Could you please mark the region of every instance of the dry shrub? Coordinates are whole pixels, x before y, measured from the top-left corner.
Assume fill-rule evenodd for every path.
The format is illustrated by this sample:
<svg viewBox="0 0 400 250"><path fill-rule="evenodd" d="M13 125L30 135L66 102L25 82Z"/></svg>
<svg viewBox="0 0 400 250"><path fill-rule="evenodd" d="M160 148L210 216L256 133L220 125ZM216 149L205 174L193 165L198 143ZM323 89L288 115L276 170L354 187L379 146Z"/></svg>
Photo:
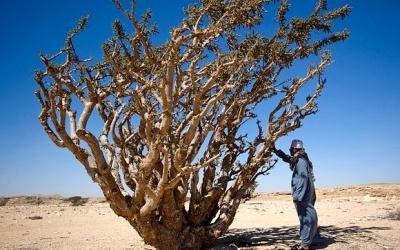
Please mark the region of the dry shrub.
<svg viewBox="0 0 400 250"><path fill-rule="evenodd" d="M255 182L252 182L248 189L246 191L243 197L243 202L244 202L251 199L252 198L256 197L258 195L255 192L255 191L258 186L258 182L257 181L253 181Z"/></svg>
<svg viewBox="0 0 400 250"><path fill-rule="evenodd" d="M397 209L390 212L389 211L388 218L395 220L400 220L400 208L397 208Z"/></svg>
<svg viewBox="0 0 400 250"><path fill-rule="evenodd" d="M26 198L26 201L28 204L37 205L43 204L44 202L40 197L36 196L30 196Z"/></svg>
<svg viewBox="0 0 400 250"><path fill-rule="evenodd" d="M11 198L7 197L0 197L0 206L5 206L9 200Z"/></svg>
<svg viewBox="0 0 400 250"><path fill-rule="evenodd" d="M82 206L88 202L88 198L83 198L80 196L74 196L67 198L62 201L66 202L70 202L71 204L71 206Z"/></svg>

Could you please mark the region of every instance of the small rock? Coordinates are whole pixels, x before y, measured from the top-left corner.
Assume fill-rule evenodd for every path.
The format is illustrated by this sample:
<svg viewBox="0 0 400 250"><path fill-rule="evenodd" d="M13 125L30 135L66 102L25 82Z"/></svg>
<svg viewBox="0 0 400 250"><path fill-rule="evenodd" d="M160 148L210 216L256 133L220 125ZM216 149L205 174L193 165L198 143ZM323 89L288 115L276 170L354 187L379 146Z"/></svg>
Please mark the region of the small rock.
<svg viewBox="0 0 400 250"><path fill-rule="evenodd" d="M28 219L35 220L43 219L43 217L39 216L30 216L32 217L28 217Z"/></svg>

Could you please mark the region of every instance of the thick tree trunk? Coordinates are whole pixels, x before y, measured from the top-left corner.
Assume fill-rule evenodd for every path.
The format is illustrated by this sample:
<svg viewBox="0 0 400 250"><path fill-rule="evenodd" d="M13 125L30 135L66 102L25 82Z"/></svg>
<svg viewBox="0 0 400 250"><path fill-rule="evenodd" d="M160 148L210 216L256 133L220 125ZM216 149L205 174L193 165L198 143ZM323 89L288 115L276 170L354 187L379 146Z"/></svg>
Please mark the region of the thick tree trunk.
<svg viewBox="0 0 400 250"><path fill-rule="evenodd" d="M173 229L169 229L164 225L160 223L160 220L155 217L146 216L142 218L136 217L136 219L127 219L130 223L144 240L146 244L153 246L161 250L180 250L185 249L192 250L198 250L211 245L228 229L230 223L223 223L217 226L219 228L213 228L211 224L201 226L187 225L183 225L179 230Z"/></svg>

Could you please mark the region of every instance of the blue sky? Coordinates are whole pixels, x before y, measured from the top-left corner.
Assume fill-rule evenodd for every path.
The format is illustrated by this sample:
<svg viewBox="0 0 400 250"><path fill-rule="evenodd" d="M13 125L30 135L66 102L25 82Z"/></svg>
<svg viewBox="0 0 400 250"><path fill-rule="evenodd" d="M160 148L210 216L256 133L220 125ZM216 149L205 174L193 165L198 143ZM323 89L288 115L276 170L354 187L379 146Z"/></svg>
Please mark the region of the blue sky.
<svg viewBox="0 0 400 250"><path fill-rule="evenodd" d="M337 23L337 29L347 27L352 33L346 42L331 46L334 62L326 72L328 83L319 102L320 112L306 120L302 128L277 142L277 146L286 150L293 138L301 138L314 164L318 187L329 187L365 183L388 182L400 182L399 158L400 150L400 89L398 73L400 69L398 44L400 39L397 16L400 5L398 1L338 1L329 1L328 7L338 7L348 2L352 7L352 13L346 20ZM79 50L84 55L101 58L101 43L111 36L111 22L117 18L122 18L109 0L66 1L24 0L17 1L5 0L0 3L1 40L0 45L1 64L0 71L0 103L1 111L0 134L0 196L23 194L51 194L95 196L101 192L70 153L53 145L41 128L37 119L40 108L33 93L37 87L33 79L33 71L42 67L38 55L41 51L45 53L54 53L63 45L66 34L81 16L90 15L89 28L78 37ZM138 12L150 7L154 14L154 21L158 24L160 33L156 40L162 42L167 38L169 29L182 20L182 8L192 1L142 1L138 0ZM269 175L259 178L259 191L289 190L291 173L286 165L279 162ZM295 13L306 13L314 4L301 5L299 0L292 0Z"/></svg>

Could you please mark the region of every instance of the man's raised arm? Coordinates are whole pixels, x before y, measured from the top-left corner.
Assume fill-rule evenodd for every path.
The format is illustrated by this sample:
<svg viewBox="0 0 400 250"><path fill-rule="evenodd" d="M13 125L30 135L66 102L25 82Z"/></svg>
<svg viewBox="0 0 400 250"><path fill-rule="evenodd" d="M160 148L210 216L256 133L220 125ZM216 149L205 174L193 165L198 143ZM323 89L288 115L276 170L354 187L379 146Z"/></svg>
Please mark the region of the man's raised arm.
<svg viewBox="0 0 400 250"><path fill-rule="evenodd" d="M285 162L290 163L291 156L288 155L281 150L280 149L276 149L275 145L273 145L273 152L280 158Z"/></svg>

